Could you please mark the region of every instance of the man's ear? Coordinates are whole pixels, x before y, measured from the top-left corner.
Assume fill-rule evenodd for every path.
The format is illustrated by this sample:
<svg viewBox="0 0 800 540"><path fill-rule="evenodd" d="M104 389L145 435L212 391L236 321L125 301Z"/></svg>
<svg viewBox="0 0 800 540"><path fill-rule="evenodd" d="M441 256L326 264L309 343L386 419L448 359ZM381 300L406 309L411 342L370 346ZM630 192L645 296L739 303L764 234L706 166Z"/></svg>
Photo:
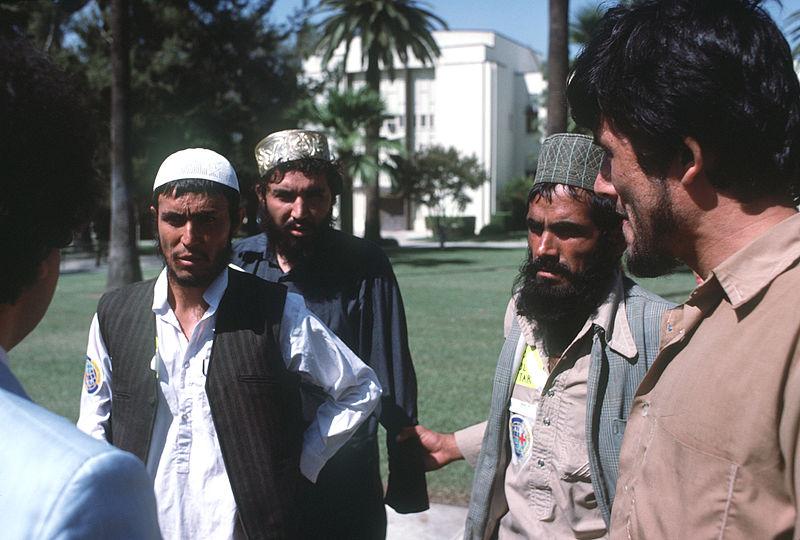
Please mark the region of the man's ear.
<svg viewBox="0 0 800 540"><path fill-rule="evenodd" d="M149 209L149 211L151 215L151 216L155 221L157 218L157 209L153 206L151 205Z"/></svg>
<svg viewBox="0 0 800 540"><path fill-rule="evenodd" d="M684 186L688 186L692 184L700 178L705 176L705 159L703 151L698 142L693 137L686 137L684 140L685 149L681 154L681 161L682 173L681 182Z"/></svg>

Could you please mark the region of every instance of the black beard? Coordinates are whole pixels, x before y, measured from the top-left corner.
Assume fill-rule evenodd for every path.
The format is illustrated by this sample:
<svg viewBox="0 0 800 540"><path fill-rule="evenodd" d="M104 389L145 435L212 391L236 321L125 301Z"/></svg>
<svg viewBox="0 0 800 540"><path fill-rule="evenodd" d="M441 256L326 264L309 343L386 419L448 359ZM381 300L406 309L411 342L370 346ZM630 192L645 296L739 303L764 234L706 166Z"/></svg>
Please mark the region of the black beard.
<svg viewBox="0 0 800 540"><path fill-rule="evenodd" d="M627 268L633 275L641 277L657 277L670 273L682 263L670 254L664 246L664 241L678 229L678 222L673 211L671 201L667 193L664 179L653 180L661 187L661 195L650 217L649 229L645 230L640 216L633 210L639 230L634 230L634 241L626 253L625 259Z"/></svg>
<svg viewBox="0 0 800 540"><path fill-rule="evenodd" d="M560 355L573 339L590 315L594 314L607 296L612 281L619 266L619 251L610 244L601 240L583 272L573 272L556 259L548 257L533 258L530 251L515 281L514 289L517 293L517 314L529 320L534 321L543 341L545 353L551 356ZM538 278L537 273L540 269L564 277L566 282L555 285L551 280Z"/></svg>
<svg viewBox="0 0 800 540"><path fill-rule="evenodd" d="M290 229L296 222L292 219L282 226L277 224L269 213L265 212L262 222L262 228L267 235L269 246L273 253L278 254L285 258L292 267L301 267L306 265L318 255L324 242L325 233L332 228L333 220L332 210L321 223L315 225L306 221L305 226L311 229L311 233L303 237L297 237L291 234Z"/></svg>

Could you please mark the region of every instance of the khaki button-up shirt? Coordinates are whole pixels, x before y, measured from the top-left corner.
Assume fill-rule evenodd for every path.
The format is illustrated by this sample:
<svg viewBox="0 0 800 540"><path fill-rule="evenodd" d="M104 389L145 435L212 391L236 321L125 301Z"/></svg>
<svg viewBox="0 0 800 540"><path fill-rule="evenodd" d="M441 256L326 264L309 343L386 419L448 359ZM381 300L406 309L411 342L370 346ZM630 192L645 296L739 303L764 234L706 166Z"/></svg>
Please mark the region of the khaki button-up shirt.
<svg viewBox="0 0 800 540"><path fill-rule="evenodd" d="M572 538L593 539L606 537L606 525L598 508L591 480L586 433L586 401L593 332L595 326L602 328L608 337L609 345L625 357L634 358L637 353L626 315L622 280L620 273L606 299L593 316L589 318L559 359L552 372L547 372L548 357L541 355L546 385L538 384L534 366L528 366L536 389L516 384L512 396L510 424L518 417L518 425L508 425L508 443L511 447L512 460L506 468L504 494L509 509L500 522L498 535L501 540L523 538ZM485 425L484 423L455 433L458 446L471 464L476 460ZM533 349L542 351L535 324L517 315L513 299L509 304L506 315L506 330L510 327L512 317L516 317L526 343ZM527 441L515 446L515 433L521 429Z"/></svg>
<svg viewBox="0 0 800 540"><path fill-rule="evenodd" d="M685 304L667 313L662 324L661 352L640 386L628 422L620 458L620 473L611 524L611 538L660 539L708 538L735 539L800 538L797 509L800 481L800 460L797 454L800 420L800 214L783 221L718 266Z"/></svg>

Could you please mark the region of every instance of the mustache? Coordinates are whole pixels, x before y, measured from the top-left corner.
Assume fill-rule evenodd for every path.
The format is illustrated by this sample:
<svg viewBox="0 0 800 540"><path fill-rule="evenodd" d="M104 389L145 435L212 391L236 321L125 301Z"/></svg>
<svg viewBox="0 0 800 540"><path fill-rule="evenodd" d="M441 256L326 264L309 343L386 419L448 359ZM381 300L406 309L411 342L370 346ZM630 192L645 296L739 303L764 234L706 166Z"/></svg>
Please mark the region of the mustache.
<svg viewBox="0 0 800 540"><path fill-rule="evenodd" d="M278 227L283 230L289 230L298 228L315 229L318 227L310 220L306 219L296 219L291 217L283 224Z"/></svg>
<svg viewBox="0 0 800 540"><path fill-rule="evenodd" d="M529 258L524 271L533 277L538 271L543 271L573 279L574 274L567 266L561 263L557 259L538 257L536 258Z"/></svg>

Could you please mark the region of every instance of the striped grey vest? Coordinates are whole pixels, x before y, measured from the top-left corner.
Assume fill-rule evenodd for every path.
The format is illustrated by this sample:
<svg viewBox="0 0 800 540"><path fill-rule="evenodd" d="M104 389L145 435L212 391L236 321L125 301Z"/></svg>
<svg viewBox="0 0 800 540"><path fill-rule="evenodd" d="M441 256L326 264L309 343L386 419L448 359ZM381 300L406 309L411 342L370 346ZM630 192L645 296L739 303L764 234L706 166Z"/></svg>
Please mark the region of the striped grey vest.
<svg viewBox="0 0 800 540"><path fill-rule="evenodd" d="M228 286L220 302L205 387L224 462L237 506L242 527L248 538L295 538L297 524L296 503L302 481L298 468L304 424L301 415L298 377L286 370L278 344L286 291L284 287L238 271L227 270L229 277ZM112 407L108 437L111 443L136 455L146 463L156 412L158 382L150 366L155 350L155 317L152 311L154 280L134 284L105 294L98 304L98 321L112 364Z"/></svg>

